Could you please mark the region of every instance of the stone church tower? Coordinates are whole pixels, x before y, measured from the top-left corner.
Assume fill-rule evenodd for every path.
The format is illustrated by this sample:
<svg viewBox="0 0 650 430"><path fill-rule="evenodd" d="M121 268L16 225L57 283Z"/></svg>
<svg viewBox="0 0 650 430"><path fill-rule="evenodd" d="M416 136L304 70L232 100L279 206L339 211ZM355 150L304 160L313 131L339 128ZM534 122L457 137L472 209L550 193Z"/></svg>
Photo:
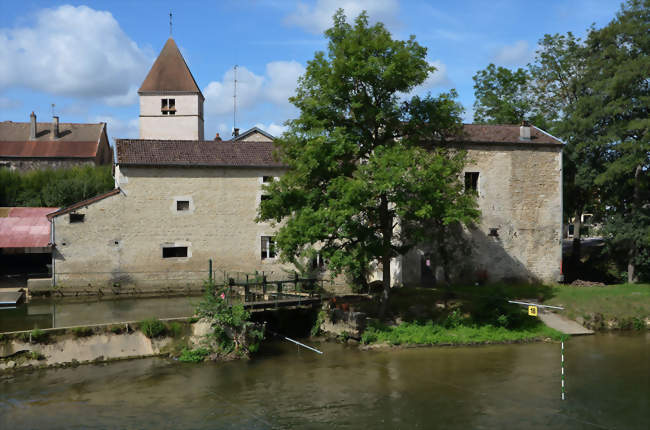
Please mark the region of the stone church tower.
<svg viewBox="0 0 650 430"><path fill-rule="evenodd" d="M141 86L138 92L140 99L140 117L139 126L141 139L198 140L204 140L204 125L203 112L204 98L174 40L170 36Z"/></svg>

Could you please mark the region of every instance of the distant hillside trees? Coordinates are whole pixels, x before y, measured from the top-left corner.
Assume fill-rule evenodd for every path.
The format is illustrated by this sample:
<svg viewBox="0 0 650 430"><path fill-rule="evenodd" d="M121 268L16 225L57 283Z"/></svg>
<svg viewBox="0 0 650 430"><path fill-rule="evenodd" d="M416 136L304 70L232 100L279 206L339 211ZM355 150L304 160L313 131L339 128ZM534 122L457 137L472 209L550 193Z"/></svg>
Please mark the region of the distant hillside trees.
<svg viewBox="0 0 650 430"><path fill-rule="evenodd" d="M114 187L114 181L112 175L112 166L82 166L58 169L37 170L25 172L11 171L7 169L0 169L0 206L64 207L110 190Z"/></svg>

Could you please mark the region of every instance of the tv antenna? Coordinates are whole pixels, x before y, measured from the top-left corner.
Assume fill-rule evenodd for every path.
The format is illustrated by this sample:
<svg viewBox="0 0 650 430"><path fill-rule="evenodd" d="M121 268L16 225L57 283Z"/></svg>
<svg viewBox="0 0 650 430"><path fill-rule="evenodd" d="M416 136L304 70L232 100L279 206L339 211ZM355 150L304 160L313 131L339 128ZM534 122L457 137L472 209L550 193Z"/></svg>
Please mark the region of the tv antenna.
<svg viewBox="0 0 650 430"><path fill-rule="evenodd" d="M233 104L233 135L235 131L236 129L236 125L237 103L237 73L238 65L234 65L234 83Z"/></svg>

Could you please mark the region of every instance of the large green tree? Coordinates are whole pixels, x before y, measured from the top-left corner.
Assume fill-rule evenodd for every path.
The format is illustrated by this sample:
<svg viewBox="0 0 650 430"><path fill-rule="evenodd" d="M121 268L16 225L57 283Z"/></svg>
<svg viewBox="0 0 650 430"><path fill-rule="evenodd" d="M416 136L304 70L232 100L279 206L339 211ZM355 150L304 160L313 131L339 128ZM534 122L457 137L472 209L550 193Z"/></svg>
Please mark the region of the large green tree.
<svg viewBox="0 0 650 430"><path fill-rule="evenodd" d="M588 91L588 95L580 99L574 113L580 120L575 122L579 133L593 135L595 140L593 153L601 157L604 167L594 180L601 188L600 198L607 211L607 236L610 246L626 254L628 282L636 282L639 277L638 268L650 268L650 194L648 172L650 168L650 135L648 131L650 122L650 0L630 0L624 4L614 20L601 29L591 29L586 42L588 53L584 84Z"/></svg>
<svg viewBox="0 0 650 430"><path fill-rule="evenodd" d="M289 166L289 172L267 187L270 198L263 201L259 211L259 220L282 222L275 239L282 256L289 261L320 252L334 275L343 271L358 279L364 279L373 263L382 267L384 310L391 286L390 266L392 259L425 238L434 224L468 223L478 216L474 196L464 193L459 177L464 161L464 153L435 145L460 131L462 109L454 100L455 93L421 97L406 97L435 70L426 62L426 49L418 44L413 36L405 41L394 40L381 23L370 26L366 14L361 14L351 26L340 9L334 16L334 26L324 33L329 40L327 52L317 52L301 78L295 96L289 100L301 111L298 118L288 122L289 130L277 141L279 157Z"/></svg>
<svg viewBox="0 0 650 430"><path fill-rule="evenodd" d="M529 121L539 126L544 126L545 120L537 109L532 88L531 74L525 69L519 68L513 71L490 63L485 70L480 70L473 76L475 93L474 114L474 121L478 123L497 124L518 124L524 121Z"/></svg>

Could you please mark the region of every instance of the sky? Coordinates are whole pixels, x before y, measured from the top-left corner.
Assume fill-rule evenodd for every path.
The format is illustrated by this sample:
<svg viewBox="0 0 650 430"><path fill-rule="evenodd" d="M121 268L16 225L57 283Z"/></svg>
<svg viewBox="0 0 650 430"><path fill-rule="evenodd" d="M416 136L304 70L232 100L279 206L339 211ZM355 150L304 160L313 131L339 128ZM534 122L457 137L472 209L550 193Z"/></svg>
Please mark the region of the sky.
<svg viewBox="0 0 650 430"><path fill-rule="evenodd" d="M533 59L537 43L545 34L572 32L583 38L592 24L602 28L614 17L621 4L616 0L485 0L428 1L418 0L338 0L144 1L20 1L0 0L0 121L28 122L31 110L35 112L39 121L50 122L53 111L64 122L106 122L110 139L137 137L139 108L137 90L169 36L169 12L173 14L173 36L205 97L205 137L210 140L217 133L228 139L233 130L233 68L237 64L237 127L243 130L256 126L274 135L282 134L285 122L299 113L288 101L305 66L317 51L326 51L327 45L322 32L330 26L335 9L343 8L350 20L366 9L372 22L383 22L397 40L412 36L427 49L427 60L438 69L414 92L437 94L455 88L459 94L458 101L465 107L464 122L472 122L474 97L472 76L491 63L510 68L522 67Z"/></svg>

